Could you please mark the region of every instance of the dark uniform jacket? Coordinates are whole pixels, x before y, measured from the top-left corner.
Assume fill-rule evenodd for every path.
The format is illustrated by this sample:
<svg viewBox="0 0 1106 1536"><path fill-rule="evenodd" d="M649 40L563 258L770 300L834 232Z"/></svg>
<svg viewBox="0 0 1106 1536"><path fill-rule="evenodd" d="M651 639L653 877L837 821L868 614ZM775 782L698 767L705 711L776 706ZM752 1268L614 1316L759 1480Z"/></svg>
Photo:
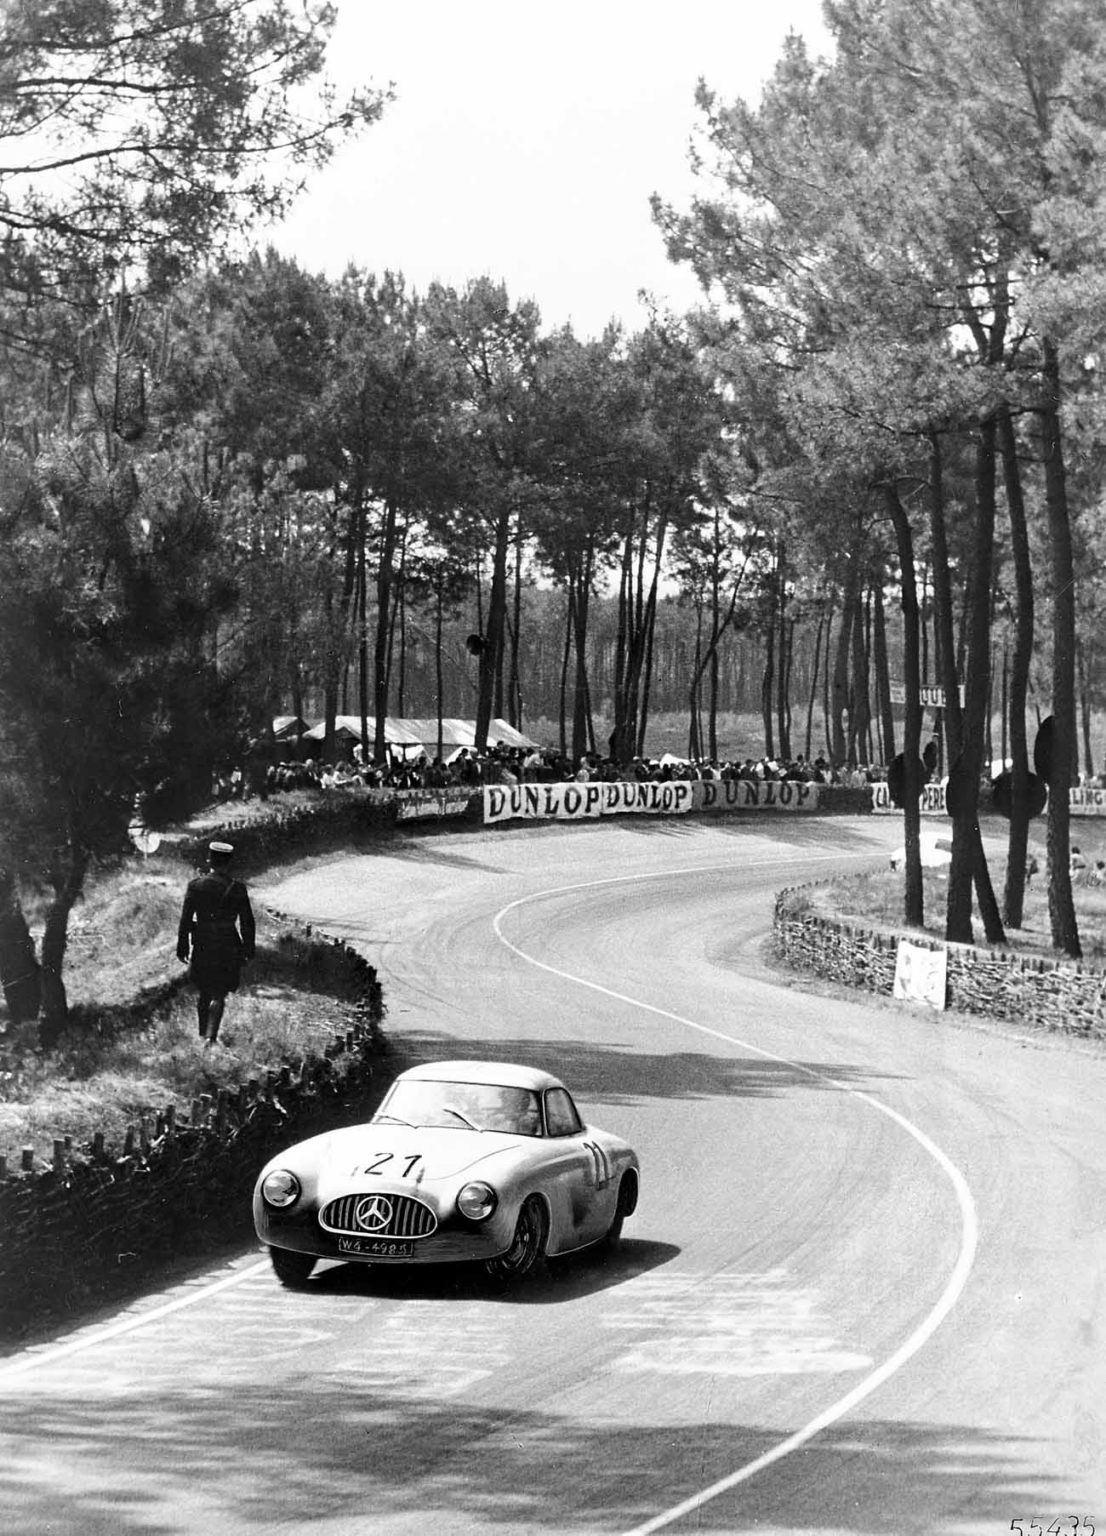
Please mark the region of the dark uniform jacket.
<svg viewBox="0 0 1106 1536"><path fill-rule="evenodd" d="M215 992L236 991L242 962L253 958L255 945L255 921L245 885L223 870L213 870L193 879L187 887L179 923L177 953L182 962L191 959L190 975L199 987Z"/></svg>

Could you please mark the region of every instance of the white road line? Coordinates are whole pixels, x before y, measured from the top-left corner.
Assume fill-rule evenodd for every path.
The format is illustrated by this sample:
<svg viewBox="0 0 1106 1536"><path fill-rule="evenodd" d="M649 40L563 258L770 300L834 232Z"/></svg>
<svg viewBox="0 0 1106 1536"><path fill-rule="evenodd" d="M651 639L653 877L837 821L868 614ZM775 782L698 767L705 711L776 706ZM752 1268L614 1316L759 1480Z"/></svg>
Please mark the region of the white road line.
<svg viewBox="0 0 1106 1536"><path fill-rule="evenodd" d="M245 1269L139 1315L124 1319L100 1331L76 1338L69 1343L56 1348L39 1351L32 1350L6 1365L0 1365L0 1383L40 1367L45 1367L85 1350L110 1341L193 1305L256 1276L259 1272L270 1269L267 1260L259 1260Z"/></svg>
<svg viewBox="0 0 1106 1536"><path fill-rule="evenodd" d="M972 1194L964 1176L947 1155L928 1135L896 1110L862 1090L740 1038L548 964L526 953L506 937L501 923L510 913L533 902L573 892L619 884L734 868L733 863L642 873L574 884L521 898L500 909L492 922L498 939L524 962L547 973L702 1034L731 1043L845 1092L892 1120L929 1154L951 1183L960 1213L961 1234L959 1254L940 1297L922 1322L887 1359L846 1394L776 1446L678 1504L626 1532L622 1536L647 1536L672 1524L747 1481L766 1468L792 1454L851 1411L886 1382L929 1341L958 1301L971 1271L978 1242L978 1219ZM776 866L793 861L772 859L755 863ZM815 857L840 860L841 855Z"/></svg>

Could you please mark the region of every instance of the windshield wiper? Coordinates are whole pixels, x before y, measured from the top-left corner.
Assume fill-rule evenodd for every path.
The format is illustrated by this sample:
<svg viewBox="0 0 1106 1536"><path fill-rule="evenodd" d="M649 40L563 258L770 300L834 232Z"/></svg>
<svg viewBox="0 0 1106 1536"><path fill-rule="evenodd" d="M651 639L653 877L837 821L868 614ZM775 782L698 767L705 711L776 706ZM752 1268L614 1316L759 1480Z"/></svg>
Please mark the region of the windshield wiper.
<svg viewBox="0 0 1106 1536"><path fill-rule="evenodd" d="M475 1131L482 1133L484 1128L477 1124L467 1115L462 1111L451 1105L441 1105L442 1110L455 1116Z"/></svg>
<svg viewBox="0 0 1106 1536"><path fill-rule="evenodd" d="M386 1120L401 1124L409 1128L417 1128L414 1123L390 1113L379 1113L373 1117L375 1121L381 1121Z"/></svg>

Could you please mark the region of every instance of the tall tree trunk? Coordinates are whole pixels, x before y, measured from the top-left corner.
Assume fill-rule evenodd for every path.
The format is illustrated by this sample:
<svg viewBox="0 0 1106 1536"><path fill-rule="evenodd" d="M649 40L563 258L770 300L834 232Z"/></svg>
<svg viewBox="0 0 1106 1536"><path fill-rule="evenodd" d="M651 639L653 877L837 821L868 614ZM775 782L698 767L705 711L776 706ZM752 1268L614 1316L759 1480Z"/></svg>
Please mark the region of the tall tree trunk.
<svg viewBox="0 0 1106 1536"><path fill-rule="evenodd" d="M694 661L688 693L688 758L694 762L702 756L700 737L701 733L700 720L701 709L700 694L700 682L704 668L703 653L703 604L697 600L695 606L695 648Z"/></svg>
<svg viewBox="0 0 1106 1536"><path fill-rule="evenodd" d="M570 662L574 621L575 589L576 578L570 568L568 576L564 637L562 649L558 709L559 737L559 749L562 756L566 755L568 748L567 723L567 709L568 675Z"/></svg>
<svg viewBox="0 0 1106 1536"><path fill-rule="evenodd" d="M849 725L849 766L856 766L864 753L870 719L868 660L865 648L863 613L863 594L859 583L854 600L854 613L851 626L853 639L852 688L852 706Z"/></svg>
<svg viewBox="0 0 1106 1536"><path fill-rule="evenodd" d="M334 613L332 597L327 593L326 606L328 616L326 670L324 681L324 736L321 749L322 761L334 761L335 726L340 691L344 687L350 616L354 606L357 578L357 548L359 542L363 543L363 500L359 489L347 504L348 518L343 553L343 580L338 602L338 611Z"/></svg>
<svg viewBox="0 0 1106 1536"><path fill-rule="evenodd" d="M790 661L788 649L787 594L787 562L785 548L781 545L778 552L776 573L777 619L779 628L778 657L776 672L776 714L779 749L782 758L791 759L790 733L790 722L791 712L788 691L790 672Z"/></svg>
<svg viewBox="0 0 1106 1536"><path fill-rule="evenodd" d="M484 643L479 660L479 680L475 735L475 745L478 752L486 750L495 701L501 700L503 648L506 606L508 557L511 545L511 507L506 502L500 509L496 524L491 586L489 591Z"/></svg>
<svg viewBox="0 0 1106 1536"><path fill-rule="evenodd" d="M589 564L581 570L575 593L573 608L574 628L575 677L573 719L572 750L574 763L589 750L589 741L593 735L590 719L590 705L587 666L587 637L589 618L591 574Z"/></svg>
<svg viewBox="0 0 1106 1536"><path fill-rule="evenodd" d="M712 761L718 762L718 723L720 680L720 667L719 648L716 643L710 654L708 678L709 698L708 731L709 731L708 754Z"/></svg>
<svg viewBox="0 0 1106 1536"><path fill-rule="evenodd" d="M1082 642L1077 642L1076 654L1078 667L1079 698L1082 735L1084 770L1088 778L1093 777L1095 772L1091 736L1091 709L1085 648Z"/></svg>
<svg viewBox="0 0 1106 1536"><path fill-rule="evenodd" d="M773 696L774 688L776 627L774 619L765 627L765 653L761 692L761 708L765 745L765 756L770 759L775 757L773 722Z"/></svg>
<svg viewBox="0 0 1106 1536"><path fill-rule="evenodd" d="M632 511L629 515L622 545L617 613L618 618L615 642L614 673L614 718L610 752L616 762L624 763L641 750L638 744L637 720L632 711L632 703L627 676L635 626L634 613L633 538L634 520Z"/></svg>
<svg viewBox="0 0 1106 1536"><path fill-rule="evenodd" d="M1007 865L1002 909L1006 923L1017 929L1023 925L1025 884L1030 816L1029 783L1030 772L1026 723L1026 708L1034 635L1034 597L1026 512L1013 422L1008 409L1003 408L996 419L1002 460L1014 568L1016 603L1015 634L1009 677L1003 689L1008 696L1005 704L1004 759L1007 754L1005 743L1008 730L1011 767L1011 794Z"/></svg>
<svg viewBox="0 0 1106 1536"><path fill-rule="evenodd" d="M815 644L811 675L811 685L808 700L804 742L804 758L809 761L812 755L813 719L818 686L822 637L825 624L825 614L819 614L815 638Z"/></svg>
<svg viewBox="0 0 1106 1536"><path fill-rule="evenodd" d="M884 763L889 764L896 754L894 717L891 699L889 666L883 594L884 571L880 568L873 583L873 659L877 704L881 722L882 752Z"/></svg>
<svg viewBox="0 0 1106 1536"><path fill-rule="evenodd" d="M385 501L383 509L376 581L377 610L373 665L374 758L378 763L388 760L386 739L390 675L389 646L392 617L392 595L396 541L397 510L390 498Z"/></svg>
<svg viewBox="0 0 1106 1536"><path fill-rule="evenodd" d="M660 564L659 560L654 571L649 596L645 610L644 640L637 684L639 702L637 706L638 728L638 755L644 755L644 744L649 719L654 661L655 621Z"/></svg>
<svg viewBox="0 0 1106 1536"><path fill-rule="evenodd" d="M842 599L841 627L837 639L832 680L831 757L835 766L842 766L848 761L849 751L846 730L846 719L849 703L849 657L852 638L851 628L855 618L855 600L858 583L857 560L851 557L848 562Z"/></svg>
<svg viewBox="0 0 1106 1536"><path fill-rule="evenodd" d="M68 920L73 906L82 892L88 861L86 850L71 845L60 853L50 877L55 896L46 913L41 948L41 1007L39 1031L41 1044L47 1049L52 1048L68 1020L68 1002L63 977L64 960L67 948Z"/></svg>
<svg viewBox="0 0 1106 1536"><path fill-rule="evenodd" d="M521 728L522 718L522 705L520 671L520 647L522 584L522 555L523 539L520 517L516 530L513 599L513 619L511 629L511 636L507 719L509 723L517 729Z"/></svg>
<svg viewBox="0 0 1106 1536"><path fill-rule="evenodd" d="M12 1023L17 1025L35 1018L39 1013L42 992L40 967L36 958L34 943L16 890L15 879L10 869L0 867L0 980Z"/></svg>
<svg viewBox="0 0 1106 1536"><path fill-rule="evenodd" d="M832 765L833 759L833 744L831 702L831 657L833 653L833 637L832 633L833 609L832 602L827 616L822 686L823 732L826 756Z"/></svg>
<svg viewBox="0 0 1106 1536"><path fill-rule="evenodd" d="M893 485L884 486L885 501L895 534L900 566L901 605L903 618L903 660L905 700L903 758L903 808L905 856L904 919L908 925L919 928L924 926L924 892L920 855L920 800L922 785L920 765L922 709L920 699L920 619L916 580L913 531L897 490Z"/></svg>
<svg viewBox="0 0 1106 1536"><path fill-rule="evenodd" d="M781 752L784 758L789 760L793 758L791 729L793 717L791 698L791 688L794 658L794 634L797 620L791 618L787 622L781 641L784 654L782 711L780 720Z"/></svg>
<svg viewBox="0 0 1106 1536"><path fill-rule="evenodd" d="M437 728L436 749L436 757L440 762L444 757L443 697L444 693L443 656L443 618L444 596L444 576L439 569L436 590L435 629L435 667Z"/></svg>
<svg viewBox="0 0 1106 1536"><path fill-rule="evenodd" d="M1001 747L1002 771L1006 770L1010 758L1009 741L1010 673L1010 657L1009 646L1004 641L1003 652L1000 711L1001 729Z"/></svg>
<svg viewBox="0 0 1106 1536"><path fill-rule="evenodd" d="M960 752L950 768L948 792L952 802L953 848L949 872L946 938L951 942L973 943L971 890L974 881L988 941L995 944L1006 941L982 846L978 804L983 763L984 723L989 687L991 584L995 512L996 426L993 416L983 419L978 430L975 471L976 519L970 596L965 616L965 641L968 659L965 703L960 724ZM955 697L956 679L946 679L946 691L951 683ZM952 699L945 700L953 714Z"/></svg>
<svg viewBox="0 0 1106 1536"><path fill-rule="evenodd" d="M358 692L359 724L362 746L367 753L370 749L369 722L369 666L367 598L367 553L364 526L362 522L362 536L359 540L357 555L357 585L355 603L355 620L358 638Z"/></svg>
<svg viewBox="0 0 1106 1536"><path fill-rule="evenodd" d="M1078 960L1082 955L1070 875L1070 792L1076 755L1075 682L1075 579L1060 418L1061 391L1058 348L1051 338L1044 339L1044 376L1045 398L1041 413L1046 498L1052 571L1052 709L1054 728L1049 783L1047 842L1049 868L1049 908L1053 947Z"/></svg>

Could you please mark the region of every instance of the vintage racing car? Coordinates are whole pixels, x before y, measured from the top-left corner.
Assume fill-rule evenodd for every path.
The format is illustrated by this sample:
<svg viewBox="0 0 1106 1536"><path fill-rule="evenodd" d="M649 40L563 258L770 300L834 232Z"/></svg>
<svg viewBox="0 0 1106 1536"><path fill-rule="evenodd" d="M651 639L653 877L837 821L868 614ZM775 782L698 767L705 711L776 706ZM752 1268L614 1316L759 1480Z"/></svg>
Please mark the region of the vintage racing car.
<svg viewBox="0 0 1106 1536"><path fill-rule="evenodd" d="M258 1237L267 1245L276 1275L286 1286L305 1283L319 1258L391 1265L481 1261L496 1278L522 1277L542 1258L562 1255L617 1236L638 1200L639 1160L621 1138L584 1124L567 1089L555 1076L529 1067L488 1062L454 1061L417 1066L398 1076L370 1122L314 1136L275 1156L262 1170L254 1190L253 1211Z"/></svg>

